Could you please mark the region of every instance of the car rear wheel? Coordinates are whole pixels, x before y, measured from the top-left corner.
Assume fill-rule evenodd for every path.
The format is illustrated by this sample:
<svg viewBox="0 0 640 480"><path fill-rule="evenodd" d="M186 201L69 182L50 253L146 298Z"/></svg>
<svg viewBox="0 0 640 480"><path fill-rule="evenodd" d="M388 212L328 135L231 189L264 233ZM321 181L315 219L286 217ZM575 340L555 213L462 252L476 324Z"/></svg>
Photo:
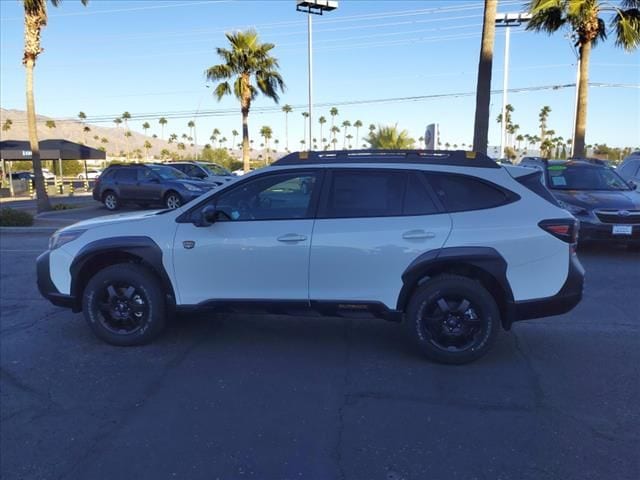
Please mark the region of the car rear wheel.
<svg viewBox="0 0 640 480"><path fill-rule="evenodd" d="M470 278L454 275L442 275L432 279L417 288L410 300L406 313L406 321L409 333L427 358L440 363L453 364L464 364L475 360L487 353L496 338L500 323L500 314L494 298L480 283Z"/></svg>
<svg viewBox="0 0 640 480"><path fill-rule="evenodd" d="M91 278L84 292L83 299L83 309L86 320L93 332L104 341L112 345L123 346L141 345L149 342L164 330L166 319L165 307L161 284L155 275L142 266L133 264L116 264L100 271Z"/></svg>
<svg viewBox="0 0 640 480"><path fill-rule="evenodd" d="M117 196L114 192L110 191L109 191L104 194L103 198L103 202L105 206L108 210L113 211L117 210L120 206L119 200Z"/></svg>
<svg viewBox="0 0 640 480"><path fill-rule="evenodd" d="M181 196L178 193L171 191L166 194L165 199L165 206L169 209L174 209L179 208L183 204Z"/></svg>

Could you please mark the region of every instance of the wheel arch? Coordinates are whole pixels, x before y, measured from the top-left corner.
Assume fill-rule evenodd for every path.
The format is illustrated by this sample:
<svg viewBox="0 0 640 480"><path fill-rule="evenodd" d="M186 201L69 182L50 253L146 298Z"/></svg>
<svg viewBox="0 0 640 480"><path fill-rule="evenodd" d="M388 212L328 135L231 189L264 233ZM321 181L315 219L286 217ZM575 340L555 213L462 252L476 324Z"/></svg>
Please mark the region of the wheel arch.
<svg viewBox="0 0 640 480"><path fill-rule="evenodd" d="M92 276L105 267L121 263L132 263L142 265L159 278L169 305L175 305L175 293L171 282L162 262L162 250L151 238L144 236L126 236L97 240L86 245L78 252L70 267L71 279L71 294L75 299L74 311L80 311L85 287Z"/></svg>
<svg viewBox="0 0 640 480"><path fill-rule="evenodd" d="M489 292L494 298L500 310L503 327L508 330L511 325L511 306L513 302L513 294L506 276L507 264L503 257L494 249L489 247L450 247L424 253L415 259L407 268L402 276L403 285L397 300L397 310L404 311L414 290L429 279L445 273L463 276L479 281Z"/></svg>

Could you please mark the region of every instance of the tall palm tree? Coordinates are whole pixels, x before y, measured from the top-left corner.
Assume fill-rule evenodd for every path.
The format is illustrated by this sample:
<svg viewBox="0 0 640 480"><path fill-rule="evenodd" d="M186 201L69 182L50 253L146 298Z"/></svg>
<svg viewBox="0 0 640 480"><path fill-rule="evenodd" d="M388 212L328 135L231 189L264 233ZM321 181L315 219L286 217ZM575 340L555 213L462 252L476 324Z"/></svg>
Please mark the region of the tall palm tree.
<svg viewBox="0 0 640 480"><path fill-rule="evenodd" d="M122 118L124 122L125 131L128 131L128 120L132 119L131 118L131 114L127 111L126 111L122 113Z"/></svg>
<svg viewBox="0 0 640 480"><path fill-rule="evenodd" d="M305 143L306 145L307 131L307 120L309 116L309 113L307 112L302 112L303 122L303 129L304 133ZM309 148L310 150L312 147L310 143Z"/></svg>
<svg viewBox="0 0 640 480"><path fill-rule="evenodd" d="M288 146L288 114L292 112L293 108L288 104L286 104L282 106L282 111L284 112L285 116L285 148L288 152L289 147Z"/></svg>
<svg viewBox="0 0 640 480"><path fill-rule="evenodd" d="M218 149L219 147L219 142L218 140L221 134L221 132L217 127L213 129L212 134L210 137L210 139L214 144L217 140L218 142Z"/></svg>
<svg viewBox="0 0 640 480"><path fill-rule="evenodd" d="M273 134L271 127L267 126L263 126L260 130L260 134L264 139L264 140L266 147L266 160L268 164L269 162L269 142L272 137L272 132Z"/></svg>
<svg viewBox="0 0 640 480"><path fill-rule="evenodd" d="M236 145L236 141L235 140L239 133L236 129L233 129L232 132L232 141L231 148L232 148Z"/></svg>
<svg viewBox="0 0 640 480"><path fill-rule="evenodd" d="M161 117L159 120L159 124L161 125L161 139L164 140L164 127L168 122L166 118L165 117Z"/></svg>
<svg viewBox="0 0 640 480"><path fill-rule="evenodd" d="M532 17L527 26L528 30L543 31L550 34L566 27L570 29L579 53L579 80L577 88L577 109L575 117L573 152L574 156L583 156L585 152L585 141L587 112L588 78L591 49L607 37L605 21L600 17L601 12L608 9L616 12L610 24L615 34L615 45L631 52L640 46L640 0L621 0L619 7L613 6L605 0L531 0L528 7Z"/></svg>
<svg viewBox="0 0 640 480"><path fill-rule="evenodd" d="M41 46L41 30L47 25L47 0L23 0L24 14L24 47L23 62L26 72L26 88L27 120L28 130L35 181L37 208L38 212L52 209L46 190L42 169L37 131L37 124L34 95L34 70L37 58L43 50ZM61 0L51 0L52 6L58 6ZM89 0L80 0L83 5L87 4Z"/></svg>
<svg viewBox="0 0 640 480"><path fill-rule="evenodd" d="M354 143L358 144L359 140L359 130L363 125L362 121L358 120L356 120L353 125L356 129L356 142Z"/></svg>
<svg viewBox="0 0 640 480"><path fill-rule="evenodd" d="M515 139L517 143L517 148L519 151L521 147L521 143L525 140L525 138L522 134L518 134Z"/></svg>
<svg viewBox="0 0 640 480"><path fill-rule="evenodd" d="M351 140L353 139L353 135L349 134L345 136L348 141L348 143L347 148L351 149L352 147Z"/></svg>
<svg viewBox="0 0 640 480"><path fill-rule="evenodd" d="M342 122L343 132L343 149L345 148L346 144L346 136L348 132L348 128L351 126L351 122L348 120L346 120Z"/></svg>
<svg viewBox="0 0 640 480"><path fill-rule="evenodd" d="M547 122L551 109L549 106L543 106L540 111L539 116L540 137L542 142L544 142L547 131Z"/></svg>
<svg viewBox="0 0 640 480"><path fill-rule="evenodd" d="M478 68L474 130L473 150L479 152L486 154L488 145L489 115L490 117L490 98L494 42L495 36L495 22L497 7L497 0L484 0L484 15L482 37L481 49Z"/></svg>
<svg viewBox="0 0 640 480"><path fill-rule="evenodd" d="M370 148L375 149L408 149L413 148L415 141L411 138L406 130L399 131L396 124L392 126L379 126L377 130L371 131L369 136L364 140L370 144Z"/></svg>
<svg viewBox="0 0 640 480"><path fill-rule="evenodd" d="M332 107L329 112L331 117L331 129L333 130L335 118L339 113L338 109L336 107Z"/></svg>
<svg viewBox="0 0 640 480"><path fill-rule="evenodd" d="M85 113L86 112L80 111L78 114L78 118L79 118L81 123L83 123L85 122L87 117Z"/></svg>
<svg viewBox="0 0 640 480"><path fill-rule="evenodd" d="M152 147L152 144L147 140L145 140L144 144L145 154L146 160L149 160L149 149L153 148Z"/></svg>
<svg viewBox="0 0 640 480"><path fill-rule="evenodd" d="M323 132L323 126L327 121L325 117L324 116L320 116L318 120L318 121L320 125L320 133L321 145L321 149L325 148L324 147Z"/></svg>
<svg viewBox="0 0 640 480"><path fill-rule="evenodd" d="M333 136L333 140L331 142L334 146L334 151L336 146L337 141L336 136L340 131L339 127L335 126L332 126L331 128L331 132Z"/></svg>
<svg viewBox="0 0 640 480"><path fill-rule="evenodd" d="M216 48L217 54L223 59L224 63L212 66L206 72L206 76L209 81L221 81L215 88L214 92L219 101L226 95L234 94L241 104L243 145L243 161L245 173L249 171L250 167L248 117L252 101L257 97L259 92L278 103L279 99L278 90L283 91L285 87L283 79L278 71L279 65L278 60L269 53L276 45L269 43L260 43L256 30L249 30L245 32L227 33L226 37L231 46L230 50L223 48ZM233 90L230 84L229 80L233 80ZM255 87L251 82L255 79Z"/></svg>
<svg viewBox="0 0 640 480"><path fill-rule="evenodd" d="M150 128L150 124L148 122L144 122L142 125L143 130L145 135L147 135L147 133Z"/></svg>
<svg viewBox="0 0 640 480"><path fill-rule="evenodd" d="M127 130L126 130L124 134L126 142L126 152L127 160L131 159L130 158L130 154L129 139L132 135L131 131Z"/></svg>

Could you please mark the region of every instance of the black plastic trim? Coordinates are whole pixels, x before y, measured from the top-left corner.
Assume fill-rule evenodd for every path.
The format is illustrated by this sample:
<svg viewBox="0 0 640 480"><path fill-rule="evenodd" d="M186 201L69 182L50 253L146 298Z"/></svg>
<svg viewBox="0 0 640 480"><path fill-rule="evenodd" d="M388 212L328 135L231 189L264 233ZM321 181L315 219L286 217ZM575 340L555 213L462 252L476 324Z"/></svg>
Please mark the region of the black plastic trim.
<svg viewBox="0 0 640 480"><path fill-rule="evenodd" d="M75 299L73 296L60 293L53 283L50 274L50 252L48 249L38 257L36 261L37 280L37 284L40 294L56 306L71 308L75 305Z"/></svg>
<svg viewBox="0 0 640 480"><path fill-rule="evenodd" d="M80 303L81 299L80 290L86 286L79 281L86 265L98 255L113 254L128 254L138 258L159 276L166 295L174 302L175 294L170 280L162 261L163 256L161 248L148 236L123 236L106 238L91 242L84 246L76 255L70 267L71 279L71 293L77 302L76 309L82 308Z"/></svg>

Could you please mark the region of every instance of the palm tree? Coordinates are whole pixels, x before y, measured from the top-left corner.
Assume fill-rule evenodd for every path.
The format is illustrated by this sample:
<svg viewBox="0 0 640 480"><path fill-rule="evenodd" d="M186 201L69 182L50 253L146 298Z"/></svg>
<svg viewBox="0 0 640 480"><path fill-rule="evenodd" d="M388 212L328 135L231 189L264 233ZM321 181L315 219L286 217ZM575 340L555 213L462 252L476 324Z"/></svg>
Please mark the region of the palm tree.
<svg viewBox="0 0 640 480"><path fill-rule="evenodd" d="M86 112L80 111L78 114L78 118L79 118L81 123L84 123L87 117L85 113Z"/></svg>
<svg viewBox="0 0 640 480"><path fill-rule="evenodd" d="M165 117L161 117L159 120L159 124L161 125L161 139L164 140L164 127L168 122L166 118Z"/></svg>
<svg viewBox="0 0 640 480"><path fill-rule="evenodd" d="M228 80L234 79L233 86L233 93L240 102L241 106L243 142L243 161L245 173L249 171L250 167L248 117L252 101L256 98L259 92L278 103L279 99L278 90L284 91L285 86L282 78L278 71L279 67L278 60L269 53L276 45L269 43L260 43L256 30L249 30L245 32L227 33L226 37L231 46L231 50L217 47L217 54L223 59L224 63L212 66L206 72L207 80L212 81L224 80L216 86L214 92L219 101L226 95L232 94L232 88ZM255 87L252 83L252 76L255 81Z"/></svg>
<svg viewBox="0 0 640 480"><path fill-rule="evenodd" d="M83 128L83 143L86 144L86 134L90 132L91 130L92 129L88 126L86 124Z"/></svg>
<svg viewBox="0 0 640 480"><path fill-rule="evenodd" d="M237 130L233 129L232 132L232 147L237 144L235 140L239 133Z"/></svg>
<svg viewBox="0 0 640 480"><path fill-rule="evenodd" d="M288 114L294 109L288 104L286 104L282 106L282 110L285 114L285 148L288 152L289 147L288 146Z"/></svg>
<svg viewBox="0 0 640 480"><path fill-rule="evenodd" d="M349 134L347 135L346 136L347 140L349 140L348 144L348 148L351 149L352 147L351 143L351 139L353 139L353 135Z"/></svg>
<svg viewBox="0 0 640 480"><path fill-rule="evenodd" d="M306 144L307 132L307 118L309 117L309 113L307 112L302 112L303 120L303 125L305 142ZM309 145L310 150L311 149L311 145Z"/></svg>
<svg viewBox="0 0 640 480"><path fill-rule="evenodd" d="M495 34L495 22L497 7L497 0L484 0L484 14L481 49L478 68L476 96L476 103L474 129L473 150L479 152L487 154L488 136L490 109L490 99L493 53Z"/></svg>
<svg viewBox="0 0 640 480"><path fill-rule="evenodd" d="M522 134L519 134L516 136L517 148L519 151L521 147L521 141L522 143L525 139L525 138Z"/></svg>
<svg viewBox="0 0 640 480"><path fill-rule="evenodd" d="M331 128L331 132L333 136L333 140L331 142L334 146L334 151L337 142L336 137L337 133L341 132L340 131L339 127L335 126L332 126Z"/></svg>
<svg viewBox="0 0 640 480"><path fill-rule="evenodd" d="M144 143L145 155L147 161L149 158L149 149L153 148L152 147L152 144L147 140L146 139Z"/></svg>
<svg viewBox="0 0 640 480"><path fill-rule="evenodd" d="M351 125L351 123L349 120L345 120L344 122L343 120L342 127L344 128L343 133L343 149L345 148L346 142L346 135L348 131L348 127L352 126Z"/></svg>
<svg viewBox="0 0 640 480"><path fill-rule="evenodd" d="M407 130L398 131L397 124L392 126L379 126L377 130L371 131L369 136L364 140L370 144L370 148L375 149L408 149L413 148L415 142L414 139L410 138Z"/></svg>
<svg viewBox="0 0 640 480"><path fill-rule="evenodd" d="M260 134L264 139L264 140L266 147L266 160L268 164L269 162L269 142L272 137L272 132L273 134L271 127L267 126L263 126L260 130Z"/></svg>
<svg viewBox="0 0 640 480"><path fill-rule="evenodd" d="M323 126L326 122L327 121L325 117L324 116L320 116L318 120L318 121L320 125L320 130L321 146L322 150L324 147L323 130Z"/></svg>
<svg viewBox="0 0 640 480"><path fill-rule="evenodd" d="M339 113L338 109L336 107L332 107L329 112L331 117L331 129L333 130L335 118Z"/></svg>
<svg viewBox="0 0 640 480"><path fill-rule="evenodd" d="M327 150L329 146L327 142L327 138L325 137L326 138L322 138L321 141L324 146L323 145L323 150Z"/></svg>
<svg viewBox="0 0 640 480"><path fill-rule="evenodd" d="M41 46L41 29L47 25L47 0L23 0L25 26L24 35L24 48L23 61L26 71L26 87L27 119L28 130L33 168L34 172L38 213L52 208L46 191L42 169L37 131L37 123L35 106L33 81L36 62L38 56L43 50ZM61 0L51 0L52 5L57 7ZM87 4L89 0L80 0L83 5Z"/></svg>
<svg viewBox="0 0 640 480"><path fill-rule="evenodd" d="M178 139L178 138L177 134L173 133L169 136L168 143L172 143Z"/></svg>
<svg viewBox="0 0 640 480"><path fill-rule="evenodd" d="M277 152L278 150L279 139L274 139L274 143L275 147L274 146L274 151Z"/></svg>
<svg viewBox="0 0 640 480"><path fill-rule="evenodd" d="M142 125L143 130L145 135L147 135L147 133L150 128L150 124L148 122L144 122Z"/></svg>
<svg viewBox="0 0 640 480"><path fill-rule="evenodd" d="M220 143L219 140L221 133L221 132L217 127L213 129L210 139L214 142L217 140L218 140L218 148L220 147Z"/></svg>
<svg viewBox="0 0 640 480"><path fill-rule="evenodd" d="M551 109L549 106L543 106L540 111L539 116L539 125L541 134L540 135L541 141L544 142L547 132L546 130L547 126L547 122Z"/></svg>
<svg viewBox="0 0 640 480"><path fill-rule="evenodd" d="M56 124L54 120L48 120L45 122L45 126L50 129L52 129L56 128Z"/></svg>
<svg viewBox="0 0 640 480"><path fill-rule="evenodd" d="M451 146L449 142L446 142L445 145L445 149L448 150L449 150L450 146Z"/></svg>
<svg viewBox="0 0 640 480"><path fill-rule="evenodd" d="M132 119L131 118L131 114L127 111L126 111L122 114L122 118L124 122L125 130L128 131L128 120Z"/></svg>
<svg viewBox="0 0 640 480"><path fill-rule="evenodd" d="M363 125L362 121L358 120L356 120L353 125L356 129L356 145L359 141L359 130Z"/></svg>
<svg viewBox="0 0 640 480"><path fill-rule="evenodd" d="M131 131L127 130L126 130L124 134L126 142L126 148L127 148L126 152L127 160L131 159L130 158L129 145L129 139L132 135Z"/></svg>
<svg viewBox="0 0 640 480"><path fill-rule="evenodd" d="M579 81L577 87L577 109L575 117L573 152L573 156L583 156L585 152L585 139L586 127L589 65L591 50L598 42L606 39L607 35L605 21L598 15L607 9L616 11L610 25L615 33L615 45L631 52L640 46L640 0L621 0L619 8L606 1L596 0L531 0L528 7L532 17L527 26L527 30L543 31L550 34L568 26L579 52Z"/></svg>

